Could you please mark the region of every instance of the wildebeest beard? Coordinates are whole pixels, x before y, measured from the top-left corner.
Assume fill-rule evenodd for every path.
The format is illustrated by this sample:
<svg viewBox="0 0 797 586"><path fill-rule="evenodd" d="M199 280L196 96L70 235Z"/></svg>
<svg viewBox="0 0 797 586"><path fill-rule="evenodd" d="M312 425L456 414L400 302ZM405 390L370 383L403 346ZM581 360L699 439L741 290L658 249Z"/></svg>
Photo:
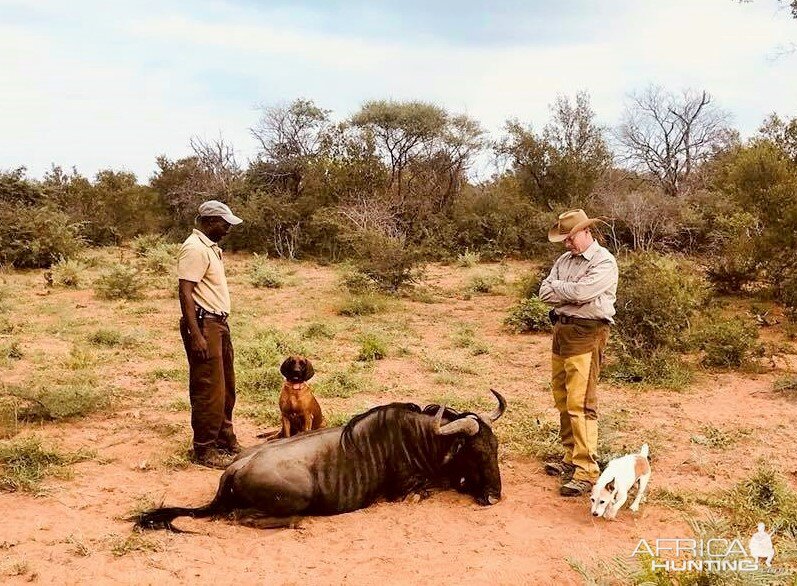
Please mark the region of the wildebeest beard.
<svg viewBox="0 0 797 586"><path fill-rule="evenodd" d="M500 417L505 407L504 398L494 391L500 407L491 415L460 414L455 411L430 406L423 410L415 404L398 403L377 407L355 417L344 427L328 428L254 447L242 453L223 473L215 499L206 506L197 508L163 507L146 512L138 517L138 526L148 528L171 527L171 521L178 516L206 517L227 513L237 509L253 509L273 518L286 518L299 515L326 515L347 512L367 506L382 496L393 501L414 492L453 487L472 496L482 505L495 504L501 497L501 482L497 456L497 441L488 423Z"/></svg>

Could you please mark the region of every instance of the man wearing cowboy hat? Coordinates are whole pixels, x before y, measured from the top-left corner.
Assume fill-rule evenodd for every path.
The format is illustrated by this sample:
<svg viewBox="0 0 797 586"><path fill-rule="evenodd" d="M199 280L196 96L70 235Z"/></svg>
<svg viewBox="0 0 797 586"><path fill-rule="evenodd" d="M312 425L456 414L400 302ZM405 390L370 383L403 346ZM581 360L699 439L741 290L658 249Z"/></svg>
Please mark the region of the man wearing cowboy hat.
<svg viewBox="0 0 797 586"><path fill-rule="evenodd" d="M198 206L197 227L181 246L178 259L178 292L182 314L180 330L189 364L189 389L193 438L193 460L199 464L215 468L226 468L241 449L233 429L232 415L236 397L232 342L227 321L231 306L221 249L217 244L229 231L231 227L242 222L225 203L210 199Z"/></svg>
<svg viewBox="0 0 797 586"><path fill-rule="evenodd" d="M547 474L561 476L563 481L559 492L564 496L574 496L589 493L600 473L596 458L598 441L596 387L610 326L613 321L618 275L617 263L613 255L595 240L590 228L599 218L589 218L582 209L563 212L547 235L550 242L564 242L567 251L556 260L549 275L541 284L539 298L552 306L551 317L554 323L552 353L552 388L555 404L560 414L560 436L565 452L563 461L545 464Z"/></svg>

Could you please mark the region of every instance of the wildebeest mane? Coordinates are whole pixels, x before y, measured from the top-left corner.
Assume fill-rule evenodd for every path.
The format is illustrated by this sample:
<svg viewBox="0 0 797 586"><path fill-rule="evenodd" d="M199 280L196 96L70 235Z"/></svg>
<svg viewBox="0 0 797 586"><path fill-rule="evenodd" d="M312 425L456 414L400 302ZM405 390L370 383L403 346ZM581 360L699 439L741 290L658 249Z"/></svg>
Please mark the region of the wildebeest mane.
<svg viewBox="0 0 797 586"><path fill-rule="evenodd" d="M399 418L406 413L422 413L421 407L413 403L407 403L395 402L386 405L376 406L365 412L355 416L345 425L341 435L340 443L343 449L347 451L352 448L356 449L356 436L370 428L369 422L373 422L380 426L384 426L389 419L395 419Z"/></svg>

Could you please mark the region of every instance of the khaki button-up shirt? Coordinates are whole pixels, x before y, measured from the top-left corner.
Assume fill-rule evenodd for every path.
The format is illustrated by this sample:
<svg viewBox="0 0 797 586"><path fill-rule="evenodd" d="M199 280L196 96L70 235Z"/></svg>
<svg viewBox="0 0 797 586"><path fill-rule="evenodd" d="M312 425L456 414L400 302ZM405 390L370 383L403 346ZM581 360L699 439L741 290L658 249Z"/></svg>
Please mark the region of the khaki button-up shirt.
<svg viewBox="0 0 797 586"><path fill-rule="evenodd" d="M599 245L597 241L593 242L582 254L573 255L569 251L560 256L555 262L549 275L541 284L539 296L542 301L554 306L557 314L580 318L614 321L616 294L618 279L618 269L615 257L605 248Z"/></svg>
<svg viewBox="0 0 797 586"><path fill-rule="evenodd" d="M222 259L222 250L200 230L194 229L192 233L181 246L178 258L178 278L196 283L192 296L196 304L210 313L229 315L231 307L230 297Z"/></svg>

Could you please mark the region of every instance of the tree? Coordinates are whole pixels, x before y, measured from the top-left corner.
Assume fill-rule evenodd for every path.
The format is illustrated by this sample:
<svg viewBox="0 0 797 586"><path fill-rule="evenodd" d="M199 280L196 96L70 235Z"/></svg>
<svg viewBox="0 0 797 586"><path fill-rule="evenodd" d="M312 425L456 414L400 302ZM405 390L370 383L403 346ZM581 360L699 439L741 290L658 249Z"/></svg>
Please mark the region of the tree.
<svg viewBox="0 0 797 586"><path fill-rule="evenodd" d="M688 89L678 95L667 92L659 87L651 86L642 92L631 95L631 103L627 106L617 133L618 140L624 151L624 159L636 170L650 174L667 195L676 196L685 191L689 180L699 165L715 153L733 142L735 135L728 127L729 115L712 103L712 98L706 91L696 92Z"/></svg>
<svg viewBox="0 0 797 586"><path fill-rule="evenodd" d="M281 105L262 108L262 115L256 126L249 130L261 146L260 164L256 167L267 183L274 184L298 196L303 188L302 181L308 164L321 153L325 145L325 138L330 126L329 111L318 107L312 100L298 99L286 106Z"/></svg>
<svg viewBox="0 0 797 586"><path fill-rule="evenodd" d="M792 162L797 163L797 117L787 121L780 118L776 113L772 113L764 122L759 129L759 134L762 139L769 141L782 150L785 154Z"/></svg>
<svg viewBox="0 0 797 586"><path fill-rule="evenodd" d="M578 92L574 104L565 96L559 96L551 106L552 118L539 135L529 126L524 127L517 119L509 120L506 125L508 135L498 144L497 153L510 158L513 172L519 179L524 190L532 200L553 208L555 204L564 204L572 201L583 202L593 189L597 181L609 167L612 157L605 140L603 128L596 124L587 92Z"/></svg>

